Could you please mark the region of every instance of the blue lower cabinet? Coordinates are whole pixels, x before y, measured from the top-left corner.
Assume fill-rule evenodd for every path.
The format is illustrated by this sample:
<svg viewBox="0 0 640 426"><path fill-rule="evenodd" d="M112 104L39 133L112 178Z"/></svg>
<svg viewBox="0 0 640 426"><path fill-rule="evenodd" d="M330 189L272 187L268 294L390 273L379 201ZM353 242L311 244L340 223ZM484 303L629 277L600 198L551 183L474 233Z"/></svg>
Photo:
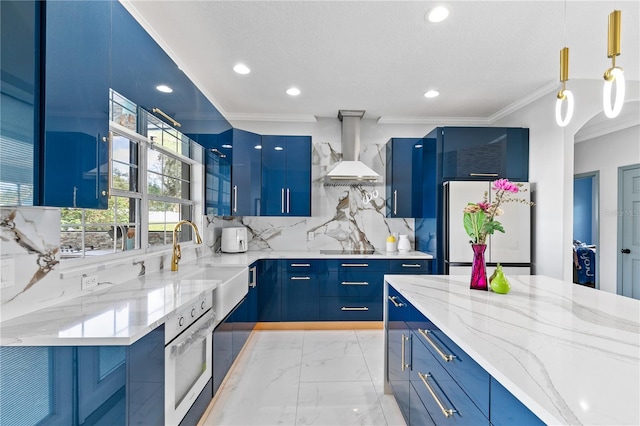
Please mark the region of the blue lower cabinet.
<svg viewBox="0 0 640 426"><path fill-rule="evenodd" d="M262 322L277 322L281 321L282 315L281 310L282 304L281 300L282 286L280 280L280 261L268 259L266 260L261 260L258 272L258 320Z"/></svg>
<svg viewBox="0 0 640 426"><path fill-rule="evenodd" d="M212 390L214 396L217 393L226 375L231 367L233 360L233 323L229 321L230 315L213 330L213 348L212 352L213 360L213 385Z"/></svg>
<svg viewBox="0 0 640 426"><path fill-rule="evenodd" d="M389 267L388 274L427 274L431 273L431 259L394 259L389 261Z"/></svg>
<svg viewBox="0 0 640 426"><path fill-rule="evenodd" d="M213 381L211 378L205 386L179 425L180 426L195 426L199 422L211 401L213 392ZM143 421L135 424L161 425L163 423L158 423Z"/></svg>
<svg viewBox="0 0 640 426"><path fill-rule="evenodd" d="M495 426L508 425L517 425L521 426L532 425L545 425L542 421L494 378L492 376L491 381L490 414L491 424Z"/></svg>
<svg viewBox="0 0 640 426"><path fill-rule="evenodd" d="M489 424L488 415L483 414L467 394L450 375L447 369L442 366L421 340L422 334L414 331L412 335L413 346L411 372L411 381L422 402L435 424L469 424L476 425ZM488 385L482 394L476 396L480 399L485 398L488 402Z"/></svg>
<svg viewBox="0 0 640 426"><path fill-rule="evenodd" d="M489 397L490 375L467 354L463 351L444 334L422 315L419 316L425 320L423 322L415 320L411 324L414 331L414 338L421 343L425 349L431 353L435 362L441 365L478 407L485 417L489 418Z"/></svg>
<svg viewBox="0 0 640 426"><path fill-rule="evenodd" d="M389 287L389 294L387 302L388 321L387 326L387 347L386 347L388 367L388 376L386 379L392 387L395 398L407 424L410 424L410 382L411 332L407 323L409 312L407 302L391 287Z"/></svg>
<svg viewBox="0 0 640 426"><path fill-rule="evenodd" d="M428 411L422 402L421 398L416 390L415 386L420 384L412 382L409 387L410 396L409 401L409 419L406 424L413 425L428 426L436 424L430 416Z"/></svg>
<svg viewBox="0 0 640 426"><path fill-rule="evenodd" d="M326 321L381 321L383 313L382 297L343 297L320 297L320 319Z"/></svg>
<svg viewBox="0 0 640 426"><path fill-rule="evenodd" d="M118 425L139 424L164 425L164 326L160 326L130 346L33 347L0 347L0 411L2 425Z"/></svg>
<svg viewBox="0 0 640 426"><path fill-rule="evenodd" d="M296 259L294 260L283 260L281 265L282 295L282 321L320 321L319 306L320 287L327 280L328 272L327 264L324 260L310 259Z"/></svg>

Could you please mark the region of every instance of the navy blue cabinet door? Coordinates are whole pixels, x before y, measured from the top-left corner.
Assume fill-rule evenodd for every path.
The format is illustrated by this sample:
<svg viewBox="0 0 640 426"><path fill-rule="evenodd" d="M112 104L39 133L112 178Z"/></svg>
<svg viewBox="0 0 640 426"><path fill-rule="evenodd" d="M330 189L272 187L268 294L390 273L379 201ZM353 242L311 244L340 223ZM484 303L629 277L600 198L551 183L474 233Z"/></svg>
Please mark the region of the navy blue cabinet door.
<svg viewBox="0 0 640 426"><path fill-rule="evenodd" d="M232 313L226 319L217 326L213 332L212 354L213 358L213 396L217 393L221 384L230 368L233 361L233 326L232 319L230 320Z"/></svg>
<svg viewBox="0 0 640 426"><path fill-rule="evenodd" d="M164 325L155 329L129 347L127 357L127 414L128 424L148 424L159 425L164 424L164 385L165 381L164 352Z"/></svg>
<svg viewBox="0 0 640 426"><path fill-rule="evenodd" d="M261 260L258 279L258 319L262 322L276 322L281 321L281 296L282 288L279 270L279 260Z"/></svg>
<svg viewBox="0 0 640 426"><path fill-rule="evenodd" d="M521 425L525 426L534 425L543 425L544 423L523 404L498 382L495 378L491 377L490 404L490 421L493 426L512 425Z"/></svg>
<svg viewBox="0 0 640 426"><path fill-rule="evenodd" d="M232 185L231 202L231 214L235 216L259 216L260 212L262 169L261 165L262 159L261 140L261 136L257 134L237 129L233 129L233 149L232 172L231 181Z"/></svg>
<svg viewBox="0 0 640 426"><path fill-rule="evenodd" d="M422 177L423 147L421 138L393 138L387 144L386 150L387 156L386 176L387 188L387 217L421 217L422 197Z"/></svg>
<svg viewBox="0 0 640 426"><path fill-rule="evenodd" d="M407 424L410 424L410 381L411 359L411 332L407 323L410 319L408 315L410 311L406 302L392 287L389 287L387 306L388 311L387 338L388 342L387 349L388 373L387 379L393 390L394 395Z"/></svg>
<svg viewBox="0 0 640 426"><path fill-rule="evenodd" d="M320 319L319 308L319 302L320 286L325 283L328 275L327 261L296 259L282 261L281 277L282 281L282 321L316 321Z"/></svg>
<svg viewBox="0 0 640 426"><path fill-rule="evenodd" d="M493 180L499 178L506 178L517 181L528 181L528 129L520 128L485 127L445 127L439 129L439 137L442 141L441 145L443 180Z"/></svg>
<svg viewBox="0 0 640 426"><path fill-rule="evenodd" d="M106 209L108 198L108 172L109 150L108 136L110 71L111 1L93 1L89 2L49 2L45 3L46 13L45 77L44 94L44 138L43 173L41 181L41 205Z"/></svg>
<svg viewBox="0 0 640 426"><path fill-rule="evenodd" d="M310 216L311 212L311 138L303 136L262 136L262 189L261 216Z"/></svg>

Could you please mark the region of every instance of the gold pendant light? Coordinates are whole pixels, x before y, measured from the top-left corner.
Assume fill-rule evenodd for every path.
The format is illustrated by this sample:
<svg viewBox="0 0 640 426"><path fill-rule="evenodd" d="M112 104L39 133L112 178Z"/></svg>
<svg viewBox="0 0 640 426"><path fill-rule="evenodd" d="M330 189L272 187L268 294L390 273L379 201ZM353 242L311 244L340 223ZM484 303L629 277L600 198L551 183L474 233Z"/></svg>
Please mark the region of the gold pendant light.
<svg viewBox="0 0 640 426"><path fill-rule="evenodd" d="M615 10L609 14L608 25L608 33L607 56L612 59L612 67L607 70L604 74L603 105L605 115L610 118L615 118L620 113L624 101L625 89L625 80L622 68L616 66L616 56L619 56L621 52L620 44L621 22L621 10ZM613 106L611 100L612 89L614 82L616 85L616 94Z"/></svg>
<svg viewBox="0 0 640 426"><path fill-rule="evenodd" d="M560 52L560 80L562 83L562 89L558 92L557 97L555 113L556 121L559 126L564 127L570 122L574 111L574 100L572 92L566 88L566 81L568 81L569 53L569 47L564 47ZM562 117L562 104L564 100L567 100L567 110L564 120Z"/></svg>

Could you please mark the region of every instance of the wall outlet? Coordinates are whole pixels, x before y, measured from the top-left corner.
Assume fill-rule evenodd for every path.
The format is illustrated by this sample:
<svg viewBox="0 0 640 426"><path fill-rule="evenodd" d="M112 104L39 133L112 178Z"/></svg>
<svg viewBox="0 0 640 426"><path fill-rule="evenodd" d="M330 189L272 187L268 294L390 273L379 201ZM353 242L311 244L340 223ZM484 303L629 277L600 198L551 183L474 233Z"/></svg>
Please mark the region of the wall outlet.
<svg viewBox="0 0 640 426"><path fill-rule="evenodd" d="M83 274L81 281L82 290L88 289L94 287L98 285L97 279L97 275L94 274L92 275Z"/></svg>
<svg viewBox="0 0 640 426"><path fill-rule="evenodd" d="M315 233L313 231L309 231L308 234L308 241L310 241L314 240L315 236Z"/></svg>
<svg viewBox="0 0 640 426"><path fill-rule="evenodd" d="M7 288L15 285L15 258L8 258L6 259L2 259L0 265L0 288Z"/></svg>

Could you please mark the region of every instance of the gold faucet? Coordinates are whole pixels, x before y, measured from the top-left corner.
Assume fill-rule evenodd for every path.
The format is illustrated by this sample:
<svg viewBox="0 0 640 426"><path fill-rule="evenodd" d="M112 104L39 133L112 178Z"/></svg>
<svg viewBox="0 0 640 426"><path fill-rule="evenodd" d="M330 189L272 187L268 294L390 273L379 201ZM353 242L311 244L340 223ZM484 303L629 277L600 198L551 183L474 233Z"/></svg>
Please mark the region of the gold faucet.
<svg viewBox="0 0 640 426"><path fill-rule="evenodd" d="M171 271L178 271L178 263L181 258L181 251L180 244L176 244L177 236L177 231L180 226L184 224L188 224L194 229L196 236L196 243L201 244L202 242L197 226L193 223L187 220L181 220L175 225L173 232L173 246L171 264Z"/></svg>

